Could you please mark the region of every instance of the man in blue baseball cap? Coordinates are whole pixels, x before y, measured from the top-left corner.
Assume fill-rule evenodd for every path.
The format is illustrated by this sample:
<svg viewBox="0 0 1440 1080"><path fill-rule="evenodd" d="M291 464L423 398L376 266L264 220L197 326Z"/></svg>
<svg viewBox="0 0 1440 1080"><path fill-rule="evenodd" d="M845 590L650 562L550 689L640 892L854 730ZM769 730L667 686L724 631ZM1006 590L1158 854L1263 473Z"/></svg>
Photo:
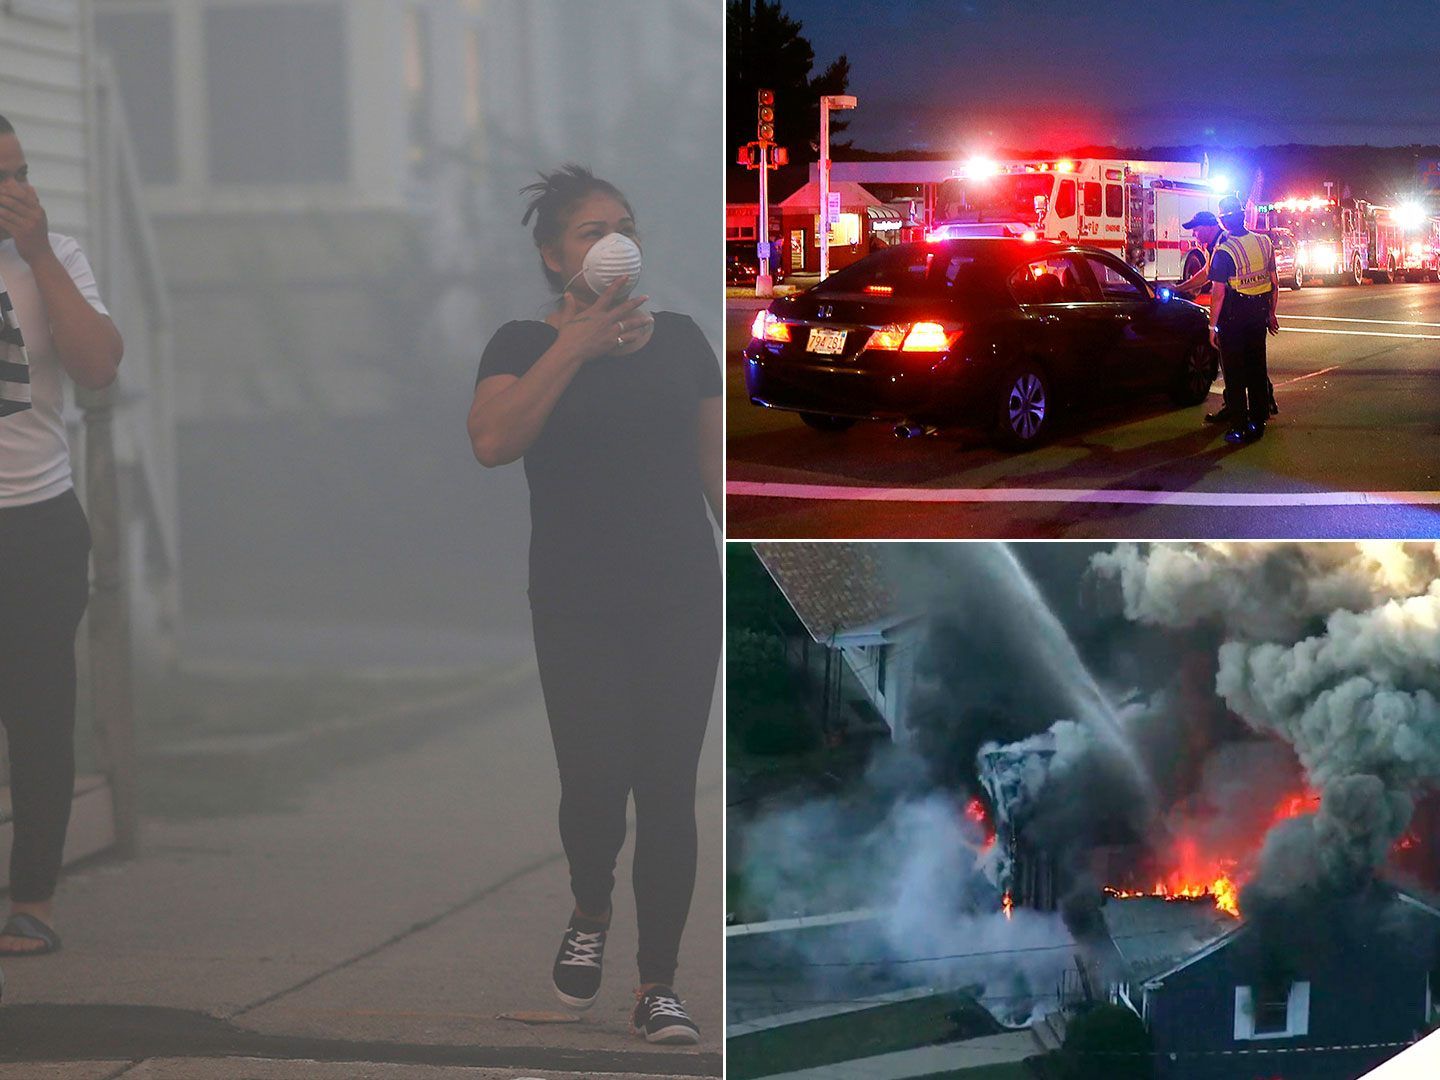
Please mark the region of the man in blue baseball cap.
<svg viewBox="0 0 1440 1080"><path fill-rule="evenodd" d="M1203 292L1208 279L1209 264L1215 245L1225 233L1214 212L1203 210L1198 212L1188 221L1183 223L1181 227L1192 231L1200 246L1192 250L1201 257L1199 266L1177 286L1177 291L1191 297ZM1187 269L1194 261L1187 256Z"/></svg>

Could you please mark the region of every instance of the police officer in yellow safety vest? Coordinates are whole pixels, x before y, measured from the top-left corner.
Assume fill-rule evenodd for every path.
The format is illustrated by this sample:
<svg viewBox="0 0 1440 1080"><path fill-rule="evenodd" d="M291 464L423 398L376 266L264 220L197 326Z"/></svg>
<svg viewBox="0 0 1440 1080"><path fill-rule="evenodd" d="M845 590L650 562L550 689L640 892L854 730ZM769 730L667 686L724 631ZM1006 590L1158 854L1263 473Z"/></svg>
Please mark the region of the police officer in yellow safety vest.
<svg viewBox="0 0 1440 1080"><path fill-rule="evenodd" d="M1270 411L1269 381L1266 366L1266 335L1279 333L1277 314L1278 282L1273 246L1269 238L1245 229L1243 207L1237 198L1230 196L1221 201L1219 219L1227 234L1217 243L1210 262L1211 299L1210 304L1211 341L1220 349L1224 380L1224 419L1231 425L1224 437L1227 443L1238 446L1261 439Z"/></svg>

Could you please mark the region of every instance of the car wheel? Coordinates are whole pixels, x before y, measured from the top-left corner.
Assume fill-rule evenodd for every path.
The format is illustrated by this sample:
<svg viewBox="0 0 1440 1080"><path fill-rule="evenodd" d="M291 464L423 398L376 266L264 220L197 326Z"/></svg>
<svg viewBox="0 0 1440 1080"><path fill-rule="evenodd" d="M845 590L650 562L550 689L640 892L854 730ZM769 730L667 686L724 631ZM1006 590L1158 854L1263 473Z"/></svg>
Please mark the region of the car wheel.
<svg viewBox="0 0 1440 1080"><path fill-rule="evenodd" d="M1364 283L1365 277L1363 264L1361 259L1357 256L1354 261L1352 269L1351 281L1354 285L1358 286Z"/></svg>
<svg viewBox="0 0 1440 1080"><path fill-rule="evenodd" d="M830 433L836 433L846 431L857 422L854 418L804 412L799 415L806 425L815 430Z"/></svg>
<svg viewBox="0 0 1440 1080"><path fill-rule="evenodd" d="M1187 407L1202 403L1207 399L1218 370L1218 357L1208 342L1196 341L1186 352L1171 396L1178 406Z"/></svg>
<svg viewBox="0 0 1440 1080"><path fill-rule="evenodd" d="M1032 362L1023 362L1012 367L1000 381L997 395L995 425L997 441L1007 449L1025 449L1038 444L1047 436L1053 424L1052 419L1055 402L1049 377L1040 366Z"/></svg>
<svg viewBox="0 0 1440 1080"><path fill-rule="evenodd" d="M1293 276L1289 288L1293 290L1299 290L1303 288L1304 284L1304 275L1302 267L1297 263L1293 271Z"/></svg>

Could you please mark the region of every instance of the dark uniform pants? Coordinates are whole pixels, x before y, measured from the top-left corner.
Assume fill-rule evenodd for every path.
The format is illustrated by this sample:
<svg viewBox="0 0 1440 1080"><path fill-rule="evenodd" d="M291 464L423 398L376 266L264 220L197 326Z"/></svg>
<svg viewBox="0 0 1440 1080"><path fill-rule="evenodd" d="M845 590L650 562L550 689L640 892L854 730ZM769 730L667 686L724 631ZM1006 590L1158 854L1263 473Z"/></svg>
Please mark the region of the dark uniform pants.
<svg viewBox="0 0 1440 1080"><path fill-rule="evenodd" d="M1266 358L1269 311L1269 294L1254 298L1233 294L1226 296L1219 324L1218 336L1225 385L1224 396L1226 411L1234 418L1244 417L1262 427L1270 416L1270 392Z"/></svg>

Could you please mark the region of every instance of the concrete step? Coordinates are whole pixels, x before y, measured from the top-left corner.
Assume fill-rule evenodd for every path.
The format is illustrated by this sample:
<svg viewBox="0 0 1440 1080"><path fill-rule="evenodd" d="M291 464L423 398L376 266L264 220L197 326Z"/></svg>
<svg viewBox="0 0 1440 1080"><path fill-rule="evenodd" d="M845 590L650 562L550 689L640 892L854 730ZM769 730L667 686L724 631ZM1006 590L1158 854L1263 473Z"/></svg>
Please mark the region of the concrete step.
<svg viewBox="0 0 1440 1080"><path fill-rule="evenodd" d="M1056 1011L1048 1014L1033 1022L1030 1028L1031 1035L1042 1052L1049 1052L1060 1049L1063 1044L1067 1025L1063 1012Z"/></svg>

